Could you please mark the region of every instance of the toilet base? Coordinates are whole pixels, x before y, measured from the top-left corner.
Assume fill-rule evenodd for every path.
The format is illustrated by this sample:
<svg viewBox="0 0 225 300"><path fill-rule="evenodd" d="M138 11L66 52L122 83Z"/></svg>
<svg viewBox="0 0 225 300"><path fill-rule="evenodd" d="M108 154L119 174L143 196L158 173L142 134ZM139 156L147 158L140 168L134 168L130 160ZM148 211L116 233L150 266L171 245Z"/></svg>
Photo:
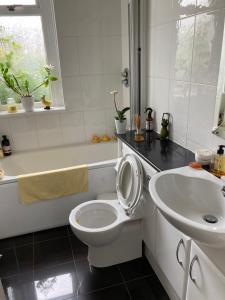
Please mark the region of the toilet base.
<svg viewBox="0 0 225 300"><path fill-rule="evenodd" d="M142 256L142 239L141 220L137 220L135 221L131 221L126 223L123 228L121 232L119 237L113 242L105 246L97 247L89 246L88 251L88 260L90 264L95 267L106 267L121 263L132 260L138 258Z"/></svg>

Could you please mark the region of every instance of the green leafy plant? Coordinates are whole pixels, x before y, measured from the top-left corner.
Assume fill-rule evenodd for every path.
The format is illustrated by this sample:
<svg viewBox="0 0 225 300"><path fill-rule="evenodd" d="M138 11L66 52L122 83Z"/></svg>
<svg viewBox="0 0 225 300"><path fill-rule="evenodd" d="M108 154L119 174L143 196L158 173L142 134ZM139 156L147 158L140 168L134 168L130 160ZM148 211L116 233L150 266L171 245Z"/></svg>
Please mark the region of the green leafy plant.
<svg viewBox="0 0 225 300"><path fill-rule="evenodd" d="M48 65L44 66L44 73L45 73L43 81L39 84L37 86L31 87L30 81L28 77L25 73L21 73L20 75L16 75L11 72L8 63L0 63L0 67L1 79L9 89L10 89L14 92L22 97L22 96L26 96L27 97L32 96L32 93L43 86L46 88L49 86L50 82L58 80L58 78L52 75L52 66L48 66Z"/></svg>
<svg viewBox="0 0 225 300"><path fill-rule="evenodd" d="M124 122L122 121L126 120L125 113L130 110L130 107L126 107L121 110L120 111L117 107L116 100L116 96L118 93L118 91L114 90L109 93L112 95L113 95L114 103L115 108L117 116L116 114L115 119L121 121L119 122Z"/></svg>

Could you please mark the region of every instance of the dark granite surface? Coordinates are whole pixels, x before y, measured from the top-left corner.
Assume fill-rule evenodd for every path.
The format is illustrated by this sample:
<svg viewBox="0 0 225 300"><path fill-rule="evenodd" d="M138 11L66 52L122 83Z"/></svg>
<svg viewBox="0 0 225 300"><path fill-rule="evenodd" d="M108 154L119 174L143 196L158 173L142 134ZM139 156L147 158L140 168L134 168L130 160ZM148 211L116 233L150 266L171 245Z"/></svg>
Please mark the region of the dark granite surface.
<svg viewBox="0 0 225 300"><path fill-rule="evenodd" d="M170 140L160 140L159 135L155 132L149 132L151 133L144 132L145 141L141 142L136 142L134 139L134 131L129 131L125 134L121 135L117 135L118 138L132 149L151 165L159 171L160 171L187 166L190 162L194 161L194 154L190 151L177 144Z"/></svg>

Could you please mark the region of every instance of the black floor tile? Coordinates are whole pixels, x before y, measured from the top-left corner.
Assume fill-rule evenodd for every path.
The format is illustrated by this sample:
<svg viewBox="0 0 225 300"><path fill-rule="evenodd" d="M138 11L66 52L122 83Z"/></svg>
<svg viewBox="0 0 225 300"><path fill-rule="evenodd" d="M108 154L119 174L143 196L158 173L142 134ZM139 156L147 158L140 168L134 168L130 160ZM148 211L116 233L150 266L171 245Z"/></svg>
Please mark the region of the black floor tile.
<svg viewBox="0 0 225 300"><path fill-rule="evenodd" d="M12 238L9 238L5 239L1 239L0 242L0 251L4 249L6 249L13 248L14 244L14 239Z"/></svg>
<svg viewBox="0 0 225 300"><path fill-rule="evenodd" d="M15 237L4 239L0 240L0 251L4 249L7 249L15 247L22 246L30 244L34 243L33 242L33 233L29 234L28 234Z"/></svg>
<svg viewBox="0 0 225 300"><path fill-rule="evenodd" d="M35 287L33 279L33 274L31 273L24 273L18 275L2 279L2 283L6 296L7 299L12 300L35 300L37 299L35 295Z"/></svg>
<svg viewBox="0 0 225 300"><path fill-rule="evenodd" d="M74 234L72 230L70 225L68 225L67 228L68 233L69 237L71 234L73 237Z"/></svg>
<svg viewBox="0 0 225 300"><path fill-rule="evenodd" d="M117 267L114 266L105 268L96 268L89 265L87 260L81 260L76 262L76 266L78 275L78 277L80 284L79 290L79 294L86 294L93 291L121 283L122 283L122 278L119 271Z"/></svg>
<svg viewBox="0 0 225 300"><path fill-rule="evenodd" d="M34 272L35 287L40 299L60 299L64 300L71 299L76 299L79 283L76 274L76 270L73 262L69 262L71 263L62 264L51 268L43 269Z"/></svg>
<svg viewBox="0 0 225 300"><path fill-rule="evenodd" d="M80 295L77 300L129 300L130 298L128 293L124 285L120 285L113 287L104 289L104 290L99 291L85 295Z"/></svg>
<svg viewBox="0 0 225 300"><path fill-rule="evenodd" d="M14 246L17 247L28 245L33 243L33 233L29 234L23 235L13 238L14 240Z"/></svg>
<svg viewBox="0 0 225 300"><path fill-rule="evenodd" d="M140 279L128 282L127 285L132 298L132 300L170 300L164 289L156 276L150 276L142 279Z"/></svg>
<svg viewBox="0 0 225 300"><path fill-rule="evenodd" d="M55 239L48 241L34 244L34 267L37 268L49 267L68 262L73 260L72 252L70 244L68 237L64 238Z"/></svg>
<svg viewBox="0 0 225 300"><path fill-rule="evenodd" d="M75 260L77 260L86 259L88 254L88 246L81 242L75 235L72 235L68 237L70 239L73 252L73 253Z"/></svg>
<svg viewBox="0 0 225 300"><path fill-rule="evenodd" d="M1 250L2 258L0 258L0 278L8 277L9 276L16 275L18 272L18 266L16 257L15 252L13 248L9 249Z"/></svg>
<svg viewBox="0 0 225 300"><path fill-rule="evenodd" d="M67 226L62 226L64 227L59 227L55 228L34 233L34 242L40 242L49 240L57 238L67 237L68 233L67 228Z"/></svg>
<svg viewBox="0 0 225 300"><path fill-rule="evenodd" d="M119 267L120 270L125 280L127 281L135 279L152 274L154 274L154 272L151 267L149 263L145 257L143 257L124 263L120 264Z"/></svg>
<svg viewBox="0 0 225 300"><path fill-rule="evenodd" d="M33 270L33 262L34 258L33 253L33 244L21 247L17 247L15 251L16 251L17 261L18 261L19 271L20 273L27 272L32 272Z"/></svg>

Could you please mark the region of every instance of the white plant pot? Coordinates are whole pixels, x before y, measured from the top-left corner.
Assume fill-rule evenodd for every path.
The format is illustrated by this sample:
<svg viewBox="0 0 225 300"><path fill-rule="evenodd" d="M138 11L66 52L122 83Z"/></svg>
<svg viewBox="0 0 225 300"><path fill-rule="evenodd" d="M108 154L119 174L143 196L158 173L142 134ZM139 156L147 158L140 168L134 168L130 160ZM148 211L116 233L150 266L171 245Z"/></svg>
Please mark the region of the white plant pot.
<svg viewBox="0 0 225 300"><path fill-rule="evenodd" d="M126 130L127 120L123 120L122 123L120 120L116 120L115 118L115 122L116 130L117 134L125 134L126 132Z"/></svg>
<svg viewBox="0 0 225 300"><path fill-rule="evenodd" d="M21 99L22 105L26 113L27 112L32 112L34 109L34 98L31 96L25 96L21 97Z"/></svg>

